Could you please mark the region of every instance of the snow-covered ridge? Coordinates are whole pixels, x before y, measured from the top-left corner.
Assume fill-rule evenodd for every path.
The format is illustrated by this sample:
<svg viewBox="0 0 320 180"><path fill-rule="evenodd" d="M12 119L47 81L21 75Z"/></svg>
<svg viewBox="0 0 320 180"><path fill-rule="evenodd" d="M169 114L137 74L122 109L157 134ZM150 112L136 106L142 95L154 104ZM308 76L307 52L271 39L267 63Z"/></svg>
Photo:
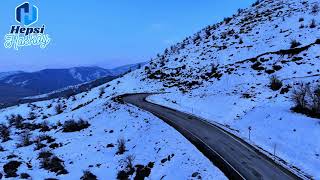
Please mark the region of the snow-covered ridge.
<svg viewBox="0 0 320 180"><path fill-rule="evenodd" d="M0 80L1 80L7 77L15 74L22 73L22 71L12 71L8 72L0 72Z"/></svg>
<svg viewBox="0 0 320 180"><path fill-rule="evenodd" d="M185 81L193 81L200 84L202 80L200 76L212 71L212 65L223 66L255 57L268 52L274 52L283 49L290 49L292 40L296 40L303 46L309 45L320 37L319 26L312 28L309 27L313 19L315 20L319 19L319 13L315 14L312 13L312 8L317 1L304 1L266 0L253 7L244 10L240 10L237 14L230 18L228 18L223 22L207 27L203 30L166 50L163 54L152 60L150 64L146 69L150 77L160 79L168 86L176 85L178 82L182 83Z"/></svg>
<svg viewBox="0 0 320 180"><path fill-rule="evenodd" d="M318 168L320 164L319 152L320 142L318 138L320 130L318 120L295 113L290 110L294 105L290 95L299 83L309 83L313 86L319 85L320 73L320 23L319 2L314 0L305 1L293 0L286 1L282 0L264 0L257 3L252 7L242 10L230 18L226 18L224 22L209 26L190 37L166 50L155 58L145 67L146 81L154 81L164 86L163 90L174 89L179 91L152 98L154 102L201 116L211 121L218 122L229 128L244 139L248 138L248 127L255 129L256 135L251 139L251 143L261 147L272 154L276 145L278 156L293 168L301 170L311 177L316 179L320 178ZM270 90L270 80L272 76L277 77L284 85L277 91ZM305 145L309 146L307 151Z"/></svg>

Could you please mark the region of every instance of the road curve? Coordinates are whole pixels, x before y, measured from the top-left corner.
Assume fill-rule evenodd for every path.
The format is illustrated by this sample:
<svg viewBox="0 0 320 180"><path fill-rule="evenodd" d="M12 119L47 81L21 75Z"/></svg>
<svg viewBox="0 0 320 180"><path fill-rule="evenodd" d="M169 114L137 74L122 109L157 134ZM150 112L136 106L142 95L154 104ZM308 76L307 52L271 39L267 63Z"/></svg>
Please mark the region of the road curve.
<svg viewBox="0 0 320 180"><path fill-rule="evenodd" d="M221 170L222 170L229 179L237 179L260 180L258 179L271 180L302 179L301 178L275 163L269 158L258 151L253 147L242 141L220 128L212 124L206 122L197 117L165 107L163 106L148 102L144 99L152 94L128 94L120 97L122 101L136 106L151 113L160 118L173 127L183 135L190 141Z"/></svg>

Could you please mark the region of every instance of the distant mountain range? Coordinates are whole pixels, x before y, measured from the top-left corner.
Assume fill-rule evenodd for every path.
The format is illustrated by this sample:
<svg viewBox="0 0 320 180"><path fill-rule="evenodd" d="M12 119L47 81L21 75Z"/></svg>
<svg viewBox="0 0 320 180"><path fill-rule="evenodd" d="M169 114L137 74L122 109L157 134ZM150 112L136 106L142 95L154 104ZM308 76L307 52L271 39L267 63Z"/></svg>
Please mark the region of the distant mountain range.
<svg viewBox="0 0 320 180"><path fill-rule="evenodd" d="M99 67L76 67L64 69L45 69L40 71L32 72L14 71L16 72L6 72L0 73L0 103L5 103L9 102L25 97L38 95L47 93L71 86L72 86L92 81L102 78L104 82L107 80L109 81L131 70L135 70L145 63L140 63L138 64L127 65L111 69L106 69Z"/></svg>

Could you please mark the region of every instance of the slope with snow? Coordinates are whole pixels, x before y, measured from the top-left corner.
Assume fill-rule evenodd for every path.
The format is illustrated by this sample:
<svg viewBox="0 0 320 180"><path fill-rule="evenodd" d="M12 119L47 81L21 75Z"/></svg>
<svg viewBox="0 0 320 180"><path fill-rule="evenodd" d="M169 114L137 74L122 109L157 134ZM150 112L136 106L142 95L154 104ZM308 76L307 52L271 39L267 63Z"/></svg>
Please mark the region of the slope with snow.
<svg viewBox="0 0 320 180"><path fill-rule="evenodd" d="M270 1L265 0L246 10L240 10L238 14L222 23L208 27L194 36L186 39L183 43L178 44L154 60L146 69L149 78L161 81L165 87L174 87L179 88L180 92L170 93L156 96L149 99L154 102L201 116L212 122L221 124L252 144L258 146L272 155L275 151L277 156L285 161L285 165L291 166L295 170L304 172L308 175L319 180L320 152L320 124L318 119L310 118L304 115L295 113L290 110L294 105L291 99L292 90L297 88L297 84L308 83L315 87L319 84L320 36L319 14L318 1L299 1L295 0L285 1ZM277 76L284 84L280 90L274 92L270 87L270 76ZM249 131L251 127L251 139L248 140ZM298 42L295 48L293 40ZM312 26L314 20L315 27Z"/></svg>
<svg viewBox="0 0 320 180"><path fill-rule="evenodd" d="M35 114L50 117L45 120L52 124L72 119L84 118L91 123L90 128L73 134L63 134L59 129L48 132L60 142L64 142L63 146L52 151L64 160L66 168L70 173L61 177L79 177L82 170L91 169L99 176L114 178L121 167L110 165L126 156L115 156L115 150L105 150L101 144L114 143L122 135L128 140L129 151L126 155L133 153L136 157L134 163L146 164L150 162L156 162L149 179L180 179L197 178L199 172L203 179L220 179L224 176L192 146L171 128L165 125L158 119L133 107L115 102L111 99L122 94L144 92L168 92L165 94L153 96L149 100L206 118L210 122L218 124L257 147L271 156L275 153L277 161L303 176L316 179L320 178L318 169L320 162L319 120L290 111L293 104L290 98L292 91L299 82L317 84L319 77L319 39L319 8L317 0L263 0L244 10L239 10L237 14L217 24L209 26L192 36L166 50L163 54L159 55L142 68L88 92L77 95L75 99L60 99L60 103L66 105L63 113L56 116L53 108L58 100L54 100L54 106L48 109L46 108L50 101L35 103L39 107ZM26 117L31 110L25 104L1 110L0 115L4 121L6 115L19 113ZM32 159L39 151L32 151L33 145L16 150L22 159ZM33 159L34 168L27 170L24 166L17 172L39 173L46 177L55 175L40 171L39 160ZM273 74L282 81L283 85L279 90L271 90L269 81ZM15 137L2 146L9 149L4 152L7 156L19 137ZM84 152L74 152L76 148L84 149L83 143L90 149ZM98 166L109 167L108 175L101 173L103 168L99 169ZM80 162L88 162L94 166L82 167ZM104 133L116 129L109 139ZM98 95L101 87L105 88L103 95ZM43 122L42 117L37 117L34 122ZM97 148L97 157L90 155ZM168 164L169 154L175 154ZM8 162L3 154L2 164ZM37 135L38 131L34 131L33 136ZM95 167L94 163L103 164ZM162 156L168 156L166 161ZM13 128L14 132L21 131ZM249 139L249 126L251 130Z"/></svg>
<svg viewBox="0 0 320 180"><path fill-rule="evenodd" d="M23 163L17 169L16 176L26 173L34 179L42 179L56 177L60 179L78 179L83 175L83 171L88 170L94 174L100 179L116 179L119 171L126 169L126 161L128 157L133 157L133 165L137 167L151 165L149 179L196 179L201 177L203 179L226 179L222 173L216 168L212 166L211 162L207 159L189 142L180 134L157 118L134 107L114 102L108 94L100 95L98 87L87 93L81 93L70 99L58 99L22 105L1 110L0 117L2 123L6 123L6 118L12 114L19 114L24 118L23 122L26 127L20 128L13 125L11 128L11 139L1 144L3 152L0 152L1 158L0 163L2 167L7 163L11 161L15 161ZM65 168L68 173L52 172L44 169L39 154L45 151L51 152L62 160ZM68 133L64 132L61 124L70 119L82 119L86 120L90 123L89 127L81 131ZM125 139L126 151L122 154L117 154L119 139ZM25 142L21 138L25 131L30 133L30 144L19 146L18 144ZM47 125L50 128L45 131L41 128L34 130L29 130L31 124ZM43 141L38 140L43 135L50 136L53 142ZM106 90L112 91L113 88L120 84L114 81ZM55 109L59 103L63 108L62 113L58 114ZM1 173L6 176L9 174L3 169ZM133 173L132 178L138 175Z"/></svg>

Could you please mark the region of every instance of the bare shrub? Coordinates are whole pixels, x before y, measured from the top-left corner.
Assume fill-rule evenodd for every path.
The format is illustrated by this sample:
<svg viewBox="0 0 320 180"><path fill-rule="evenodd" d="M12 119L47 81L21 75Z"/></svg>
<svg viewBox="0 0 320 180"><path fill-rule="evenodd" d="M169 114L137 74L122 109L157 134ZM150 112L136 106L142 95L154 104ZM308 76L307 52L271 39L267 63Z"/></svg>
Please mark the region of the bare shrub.
<svg viewBox="0 0 320 180"><path fill-rule="evenodd" d="M242 38L240 38L239 43L239 44L243 44L244 42Z"/></svg>
<svg viewBox="0 0 320 180"><path fill-rule="evenodd" d="M4 124L0 124L0 135L3 143L4 142L5 142L11 139L10 136L10 128L8 126Z"/></svg>
<svg viewBox="0 0 320 180"><path fill-rule="evenodd" d="M40 126L40 132L43 132L50 131L50 126L48 121L42 121L44 122L40 123L39 128Z"/></svg>
<svg viewBox="0 0 320 180"><path fill-rule="evenodd" d="M68 172L65 168L63 163L65 162L56 156L52 155L51 157L41 159L40 165L41 163L41 168L43 168L52 172L54 172L58 175L64 174L68 174Z"/></svg>
<svg viewBox="0 0 320 180"><path fill-rule="evenodd" d="M134 168L133 167L133 162L135 158L135 156L133 155L130 155L126 156L126 158L122 161L124 162L122 162L124 166L130 169Z"/></svg>
<svg viewBox="0 0 320 180"><path fill-rule="evenodd" d="M294 88L291 98L295 105L295 109L299 109L301 110L306 109L307 105L307 95L310 91L310 86L303 83L300 83L300 85L298 87Z"/></svg>
<svg viewBox="0 0 320 180"><path fill-rule="evenodd" d="M84 180L97 180L97 177L92 173L88 170L87 170L82 173L84 173L82 177L79 179Z"/></svg>
<svg viewBox="0 0 320 180"><path fill-rule="evenodd" d="M34 142L31 141L31 133L28 131L26 131L22 133L20 137L20 143L16 145L18 146L16 147L25 147L30 145Z"/></svg>
<svg viewBox="0 0 320 180"><path fill-rule="evenodd" d="M129 155L127 156L123 159L121 161L121 165L125 168L123 169L119 171L118 171L117 175L117 179L121 180L126 179L128 179L130 175L133 175L135 171L133 164L133 162L135 158L133 155Z"/></svg>
<svg viewBox="0 0 320 180"><path fill-rule="evenodd" d="M151 170L154 166L154 162L149 162L148 165L145 166L140 164L133 165L133 162L135 158L133 155L129 155L120 161L123 168L123 169L118 172L117 175L117 179L123 180L126 179L130 179L129 177L135 174L135 177L131 179L139 180L146 179L151 174Z"/></svg>
<svg viewBox="0 0 320 180"><path fill-rule="evenodd" d="M314 90L311 95L311 106L310 108L312 112L313 112L315 116L319 116L320 114L320 86L317 86Z"/></svg>
<svg viewBox="0 0 320 180"><path fill-rule="evenodd" d="M31 111L29 114L28 120L33 120L37 118L36 114L35 113Z"/></svg>
<svg viewBox="0 0 320 180"><path fill-rule="evenodd" d="M116 154L120 155L124 153L126 150L126 140L122 138L121 138L117 140L117 144L118 150Z"/></svg>
<svg viewBox="0 0 320 180"><path fill-rule="evenodd" d="M50 136L46 135L41 135L37 137L34 142L35 142L35 146L34 150L39 150L44 148L48 146L44 143L42 142L46 140L48 142L46 143L51 143L55 141L55 139Z"/></svg>
<svg viewBox="0 0 320 180"><path fill-rule="evenodd" d="M305 27L304 24L302 24L298 27L301 29L303 29Z"/></svg>
<svg viewBox="0 0 320 180"><path fill-rule="evenodd" d="M105 93L105 87L100 87L99 90L99 98L101 98Z"/></svg>
<svg viewBox="0 0 320 180"><path fill-rule="evenodd" d="M47 105L47 107L48 109L52 107L52 104L51 103Z"/></svg>
<svg viewBox="0 0 320 180"><path fill-rule="evenodd" d="M23 127L23 122L24 120L22 116L18 114L19 115L17 115L12 114L8 117L7 118L9 125L10 126L14 126L19 129Z"/></svg>
<svg viewBox="0 0 320 180"><path fill-rule="evenodd" d="M277 78L279 77L275 76L271 76L270 81L270 87L273 91L277 91L277 90L281 89L281 88L283 85L282 81Z"/></svg>
<svg viewBox="0 0 320 180"><path fill-rule="evenodd" d="M91 125L88 123L89 122L82 119L80 119L80 120L76 122L75 120L71 120L67 121L63 124L63 132L73 132L80 131L89 127Z"/></svg>
<svg viewBox="0 0 320 180"><path fill-rule="evenodd" d="M59 114L63 113L63 108L61 104L58 104L55 106L55 110L57 114Z"/></svg>
<svg viewBox="0 0 320 180"><path fill-rule="evenodd" d="M56 139L51 136L44 134L41 135L36 138L37 141L47 141L47 143L51 143L55 141L55 140Z"/></svg>
<svg viewBox="0 0 320 180"><path fill-rule="evenodd" d="M313 18L310 24L310 28L315 28L317 26L315 18L314 20Z"/></svg>
<svg viewBox="0 0 320 180"><path fill-rule="evenodd" d="M35 148L34 149L35 151L38 150L45 148L47 145L42 143L40 140L36 140L38 141L35 141Z"/></svg>
<svg viewBox="0 0 320 180"><path fill-rule="evenodd" d="M306 85L302 83L297 87L299 88L294 89L293 93L292 94L292 99L295 105L292 109L295 112L304 114L308 116L316 118L320 118L320 86L312 87L309 86L311 85Z"/></svg>
<svg viewBox="0 0 320 180"><path fill-rule="evenodd" d="M292 45L289 47L294 48L295 48L301 45L301 43L296 40L292 40L290 44Z"/></svg>

